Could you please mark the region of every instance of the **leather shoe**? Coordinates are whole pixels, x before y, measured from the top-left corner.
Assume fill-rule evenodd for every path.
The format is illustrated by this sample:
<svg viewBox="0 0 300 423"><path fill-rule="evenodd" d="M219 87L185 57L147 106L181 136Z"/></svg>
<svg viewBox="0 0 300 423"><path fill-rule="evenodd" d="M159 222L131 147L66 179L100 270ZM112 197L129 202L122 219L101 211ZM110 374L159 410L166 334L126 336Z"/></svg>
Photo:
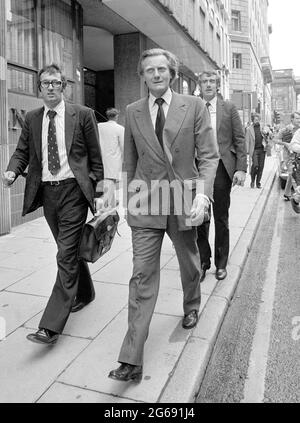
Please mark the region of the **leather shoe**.
<svg viewBox="0 0 300 423"><path fill-rule="evenodd" d="M47 329L41 328L35 333L29 334L27 335L27 339L33 342L38 343L51 345L55 344L59 336L59 334L55 332L51 331Z"/></svg>
<svg viewBox="0 0 300 423"><path fill-rule="evenodd" d="M227 270L224 268L222 268L224 269L220 268L216 270L216 279L221 280L225 279L227 275Z"/></svg>
<svg viewBox="0 0 300 423"><path fill-rule="evenodd" d="M256 187L259 189L261 189L261 183L257 183Z"/></svg>
<svg viewBox="0 0 300 423"><path fill-rule="evenodd" d="M71 311L73 313L78 311L82 309L87 305L94 300L94 298L88 301L77 300L76 297L72 306Z"/></svg>
<svg viewBox="0 0 300 423"><path fill-rule="evenodd" d="M128 364L126 363L122 363L120 367L114 370L110 371L108 377L115 380L122 381L129 381L131 380L135 382L140 382L142 378L143 369L142 366Z"/></svg>
<svg viewBox="0 0 300 423"><path fill-rule="evenodd" d="M184 316L182 323L182 327L185 329L190 329L196 326L196 325L198 321L198 313L196 310L192 310L191 312Z"/></svg>
<svg viewBox="0 0 300 423"><path fill-rule="evenodd" d="M206 272L209 268L210 270L210 264L206 263L203 263L201 266L201 270L202 270L200 278L200 283L203 282L206 276Z"/></svg>

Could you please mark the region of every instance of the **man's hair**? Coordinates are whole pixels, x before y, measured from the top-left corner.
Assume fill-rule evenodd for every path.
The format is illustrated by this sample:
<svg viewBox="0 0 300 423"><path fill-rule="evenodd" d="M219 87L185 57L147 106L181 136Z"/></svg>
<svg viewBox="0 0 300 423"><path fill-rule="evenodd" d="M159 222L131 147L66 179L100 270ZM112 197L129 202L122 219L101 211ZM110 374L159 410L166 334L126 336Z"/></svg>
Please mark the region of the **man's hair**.
<svg viewBox="0 0 300 423"><path fill-rule="evenodd" d="M300 111L294 111L290 116L291 120L295 118L295 114L296 115L300 116Z"/></svg>
<svg viewBox="0 0 300 423"><path fill-rule="evenodd" d="M38 87L40 90L41 84L41 76L43 73L47 73L52 74L59 73L61 74L62 86L62 87L64 90L67 84L66 76L64 74L61 68L55 63L51 63L50 65L46 65L38 72L37 79Z"/></svg>
<svg viewBox="0 0 300 423"><path fill-rule="evenodd" d="M256 117L260 119L261 119L261 117L259 113L252 113L251 118L252 122L254 122L254 118Z"/></svg>
<svg viewBox="0 0 300 423"><path fill-rule="evenodd" d="M120 114L120 111L118 109L114 108L108 108L105 113L108 119L114 118Z"/></svg>
<svg viewBox="0 0 300 423"><path fill-rule="evenodd" d="M179 62L178 58L172 53L166 50L158 48L152 48L154 49L149 49L144 51L141 55L139 60L138 65L137 71L140 76L144 73L143 63L147 57L159 56L161 55L165 56L168 61L169 70L171 75L170 85L174 83L178 76Z"/></svg>
<svg viewBox="0 0 300 423"><path fill-rule="evenodd" d="M215 70L205 70L201 72L199 76L199 82L201 82L203 76L206 75L210 77L211 76L216 76L217 89L218 88L219 88L221 83L221 79L219 73Z"/></svg>

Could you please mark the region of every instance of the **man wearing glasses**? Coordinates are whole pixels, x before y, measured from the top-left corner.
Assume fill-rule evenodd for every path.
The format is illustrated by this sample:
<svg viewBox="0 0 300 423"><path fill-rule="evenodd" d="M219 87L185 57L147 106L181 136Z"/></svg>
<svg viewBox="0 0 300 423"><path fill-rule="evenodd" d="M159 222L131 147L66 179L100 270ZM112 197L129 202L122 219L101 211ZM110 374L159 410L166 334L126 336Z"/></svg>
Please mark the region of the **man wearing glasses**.
<svg viewBox="0 0 300 423"><path fill-rule="evenodd" d="M30 341L45 344L54 344L62 332L70 313L79 310L94 299L95 293L87 263L77 260L77 251L82 229L87 217L88 209L97 210L102 207L102 199L95 196L97 182L103 180L103 169L96 121L92 110L80 105L66 103L63 98L63 93L66 86L66 79L61 70L56 64L51 64L38 72L38 86L44 102L43 107L27 113L17 147L10 160L3 178L4 185L9 186L28 168L24 197L23 216L43 206L45 217L57 244L57 276L53 290L40 322L38 331L27 336Z"/></svg>

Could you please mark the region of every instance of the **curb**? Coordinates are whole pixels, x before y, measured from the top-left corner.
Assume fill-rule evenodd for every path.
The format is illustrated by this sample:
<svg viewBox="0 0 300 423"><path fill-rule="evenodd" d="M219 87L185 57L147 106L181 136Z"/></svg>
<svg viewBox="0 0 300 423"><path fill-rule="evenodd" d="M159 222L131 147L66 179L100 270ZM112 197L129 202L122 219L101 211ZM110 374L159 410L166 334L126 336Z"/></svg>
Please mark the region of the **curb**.
<svg viewBox="0 0 300 423"><path fill-rule="evenodd" d="M260 219L276 176L276 163L274 163L262 192L258 198L241 235L230 256L228 264L228 275L226 283L218 283L208 300L200 316L198 324L193 331L187 341L174 369L169 378L157 402L162 403L194 403L198 393L220 329L239 281L241 273L260 223Z"/></svg>

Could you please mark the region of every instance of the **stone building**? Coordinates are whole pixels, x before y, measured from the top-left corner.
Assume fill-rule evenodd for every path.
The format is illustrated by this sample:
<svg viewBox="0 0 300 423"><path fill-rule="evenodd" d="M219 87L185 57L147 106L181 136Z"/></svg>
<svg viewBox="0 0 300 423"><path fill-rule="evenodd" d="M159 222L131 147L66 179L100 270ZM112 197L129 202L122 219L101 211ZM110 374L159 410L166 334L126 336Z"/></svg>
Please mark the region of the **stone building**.
<svg viewBox="0 0 300 423"><path fill-rule="evenodd" d="M114 106L121 110L121 122L124 122L124 111L127 104L145 95L145 88L135 71L139 55L144 49L157 46L172 50L181 59L180 76L174 88L177 92L190 93L197 93L197 85L198 73L205 69L219 69L221 78L221 92L227 98L229 94L228 74L230 62L228 26L229 16L229 0L45 0L0 0L0 171L2 175L19 138L24 117L27 111L37 107L41 104L36 82L38 69L53 61L64 67L68 82L66 93L66 100L85 104L93 108L99 121L104 120L104 112L107 107ZM10 190L4 189L0 183L0 235L9 232L12 227L41 215L41 210L22 218L21 213L23 198L24 180L21 176Z"/></svg>
<svg viewBox="0 0 300 423"><path fill-rule="evenodd" d="M268 22L267 13L269 4L268 0L231 0L230 4L231 10L231 25L230 29L231 47L231 53L230 94L231 98L238 106L244 124L251 120L251 112L255 111L261 113L263 123L272 123L271 94L272 70L269 55L269 35L272 29Z"/></svg>
<svg viewBox="0 0 300 423"><path fill-rule="evenodd" d="M280 117L280 122L277 123L288 124L290 121L290 114L296 110L299 110L298 106L298 102L297 98L300 93L300 83L299 78L295 77L293 69L279 69L273 71L272 94L272 107L273 111L278 113Z"/></svg>

